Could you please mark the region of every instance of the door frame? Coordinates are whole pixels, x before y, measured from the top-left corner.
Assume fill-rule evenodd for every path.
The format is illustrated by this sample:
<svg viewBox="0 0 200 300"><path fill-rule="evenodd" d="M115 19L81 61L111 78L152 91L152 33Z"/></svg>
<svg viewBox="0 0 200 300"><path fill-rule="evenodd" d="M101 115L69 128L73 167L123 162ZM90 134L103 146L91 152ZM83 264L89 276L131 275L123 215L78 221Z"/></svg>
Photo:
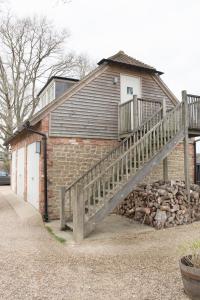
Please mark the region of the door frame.
<svg viewBox="0 0 200 300"><path fill-rule="evenodd" d="M137 94L138 98L142 97L142 78L141 76L133 75L126 73L120 73L120 103L123 103L121 101L122 97L121 99L121 89L122 85L121 87L122 79L121 81L122 77L122 76L133 77L138 79L139 77L140 85L140 90L141 94L139 97ZM125 103L131 100L127 100L123 102L124 104Z"/></svg>

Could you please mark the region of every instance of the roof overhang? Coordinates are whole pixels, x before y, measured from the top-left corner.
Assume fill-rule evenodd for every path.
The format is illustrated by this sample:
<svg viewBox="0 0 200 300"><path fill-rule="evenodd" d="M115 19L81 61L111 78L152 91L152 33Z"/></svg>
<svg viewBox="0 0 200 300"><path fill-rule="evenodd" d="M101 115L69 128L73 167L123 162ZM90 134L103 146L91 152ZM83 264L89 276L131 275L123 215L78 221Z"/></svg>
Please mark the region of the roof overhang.
<svg viewBox="0 0 200 300"><path fill-rule="evenodd" d="M153 68L150 68L138 66L122 62L115 61L111 59L105 59L105 58L101 60L98 63L98 65L102 65L102 64L106 63L114 65L122 66L122 67L124 66L129 68L132 69L144 71L151 73L161 75L165 73L160 71L159 71Z"/></svg>

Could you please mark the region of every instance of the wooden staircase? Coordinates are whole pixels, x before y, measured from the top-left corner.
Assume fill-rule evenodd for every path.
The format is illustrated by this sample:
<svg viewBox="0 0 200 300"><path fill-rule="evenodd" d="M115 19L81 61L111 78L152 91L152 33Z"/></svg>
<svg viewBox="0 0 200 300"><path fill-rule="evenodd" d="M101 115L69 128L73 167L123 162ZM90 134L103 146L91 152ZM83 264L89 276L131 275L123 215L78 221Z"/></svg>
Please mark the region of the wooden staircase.
<svg viewBox="0 0 200 300"><path fill-rule="evenodd" d="M125 199L128 195L150 172L153 168L166 158L178 143L186 136L188 136L188 106L187 101L183 101L164 116L162 107L151 117L124 139L117 147L70 186L62 188L61 205L61 229L72 228L75 241L79 242L90 233L101 220L111 212L121 201Z"/></svg>

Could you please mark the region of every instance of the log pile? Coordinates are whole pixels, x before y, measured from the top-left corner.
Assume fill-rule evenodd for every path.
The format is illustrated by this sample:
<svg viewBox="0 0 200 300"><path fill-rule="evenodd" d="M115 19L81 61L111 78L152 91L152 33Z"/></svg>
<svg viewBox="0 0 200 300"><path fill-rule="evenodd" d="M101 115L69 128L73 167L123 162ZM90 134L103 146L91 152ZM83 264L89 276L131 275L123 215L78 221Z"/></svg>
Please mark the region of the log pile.
<svg viewBox="0 0 200 300"><path fill-rule="evenodd" d="M191 223L200 219L200 186L192 184L190 188L190 203L187 199L187 192L183 181L170 181L166 182L158 181L151 184L141 184L122 202L116 210L117 213L140 222L154 227L158 229L171 227L179 225Z"/></svg>

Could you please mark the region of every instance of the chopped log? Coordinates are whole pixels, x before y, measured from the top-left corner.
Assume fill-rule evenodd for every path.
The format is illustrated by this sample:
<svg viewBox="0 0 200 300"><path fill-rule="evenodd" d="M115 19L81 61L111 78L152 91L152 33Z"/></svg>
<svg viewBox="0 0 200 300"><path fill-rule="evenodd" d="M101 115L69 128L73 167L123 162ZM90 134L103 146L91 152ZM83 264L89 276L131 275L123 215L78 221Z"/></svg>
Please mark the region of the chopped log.
<svg viewBox="0 0 200 300"><path fill-rule="evenodd" d="M191 183L190 198L190 202L187 201L187 191L183 181L171 181L166 182L162 181L158 181L151 184L144 184L140 185L130 193L128 197L119 205L115 211L119 214L154 227L158 229L190 223L200 219L200 186Z"/></svg>

